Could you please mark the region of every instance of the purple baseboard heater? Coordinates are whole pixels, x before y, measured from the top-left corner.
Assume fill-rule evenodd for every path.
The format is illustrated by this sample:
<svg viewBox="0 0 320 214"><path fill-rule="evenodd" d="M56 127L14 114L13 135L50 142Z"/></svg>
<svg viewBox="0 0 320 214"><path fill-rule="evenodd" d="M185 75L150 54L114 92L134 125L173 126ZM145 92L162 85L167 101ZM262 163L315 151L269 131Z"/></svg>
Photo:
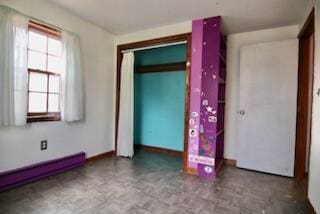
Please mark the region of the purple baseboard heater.
<svg viewBox="0 0 320 214"><path fill-rule="evenodd" d="M81 152L76 154L60 158L39 163L35 164L25 167L5 172L0 173L0 192L10 189L14 187L22 185L36 180L65 171L76 167L83 166L86 160L86 154L83 152Z"/></svg>

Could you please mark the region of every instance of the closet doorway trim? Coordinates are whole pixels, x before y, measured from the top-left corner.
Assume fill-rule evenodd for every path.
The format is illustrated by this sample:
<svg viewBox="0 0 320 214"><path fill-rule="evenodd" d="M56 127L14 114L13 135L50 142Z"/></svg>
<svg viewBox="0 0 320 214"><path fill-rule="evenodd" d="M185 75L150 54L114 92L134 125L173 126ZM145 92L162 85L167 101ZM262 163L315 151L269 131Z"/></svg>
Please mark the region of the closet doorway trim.
<svg viewBox="0 0 320 214"><path fill-rule="evenodd" d="M158 47L170 45L174 43L187 43L186 64L186 81L185 88L186 92L185 103L185 107L184 130L184 143L183 160L183 164L182 168L184 172L190 171L187 167L188 140L189 118L189 111L190 89L190 78L191 46L191 33L186 33L182 34L165 37L137 42L119 45L117 47L117 68L116 73L117 71L116 78L116 100L115 123L115 154L117 154L118 129L119 115L120 102L121 68L121 64L123 56L123 52L130 50L141 49L149 49L154 47Z"/></svg>

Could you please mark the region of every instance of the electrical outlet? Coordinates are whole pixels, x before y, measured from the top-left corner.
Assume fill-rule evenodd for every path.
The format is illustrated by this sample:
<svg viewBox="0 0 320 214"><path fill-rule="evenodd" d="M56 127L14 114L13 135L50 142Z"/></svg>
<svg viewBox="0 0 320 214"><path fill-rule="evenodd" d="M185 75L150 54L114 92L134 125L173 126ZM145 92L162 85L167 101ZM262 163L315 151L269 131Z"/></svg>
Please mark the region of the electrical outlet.
<svg viewBox="0 0 320 214"><path fill-rule="evenodd" d="M40 145L40 149L43 150L47 150L47 140L42 140Z"/></svg>

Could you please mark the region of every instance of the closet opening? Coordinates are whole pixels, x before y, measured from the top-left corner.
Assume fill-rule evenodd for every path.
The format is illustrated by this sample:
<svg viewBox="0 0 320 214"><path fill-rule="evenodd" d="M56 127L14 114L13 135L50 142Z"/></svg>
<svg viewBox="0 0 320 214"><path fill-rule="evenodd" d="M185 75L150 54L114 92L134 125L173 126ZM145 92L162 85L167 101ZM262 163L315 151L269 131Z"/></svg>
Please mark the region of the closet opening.
<svg viewBox="0 0 320 214"><path fill-rule="evenodd" d="M142 153L157 152L175 156L181 158L183 172L187 170L188 126L189 98L190 63L191 33L179 35L121 45L117 46L117 81L116 110L115 151L118 156L121 149L121 144L126 144L128 140L122 138L121 134L123 119L121 116L125 103L122 96L125 96L123 87L124 78L123 61L124 55L130 51L134 62L133 67L133 86L130 92L131 94L133 89L133 133L132 140L134 144L134 153L138 155ZM132 71L132 66L128 66Z"/></svg>

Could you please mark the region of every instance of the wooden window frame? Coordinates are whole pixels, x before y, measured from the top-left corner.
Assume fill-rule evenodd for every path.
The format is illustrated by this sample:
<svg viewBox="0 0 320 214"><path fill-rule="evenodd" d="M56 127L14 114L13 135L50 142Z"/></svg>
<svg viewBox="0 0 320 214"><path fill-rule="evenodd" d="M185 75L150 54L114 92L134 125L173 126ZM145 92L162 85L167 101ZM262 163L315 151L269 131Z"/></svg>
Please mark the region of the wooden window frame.
<svg viewBox="0 0 320 214"><path fill-rule="evenodd" d="M49 95L52 94L58 94L60 99L60 92L55 92L57 93L51 92L49 90L49 80L50 76L59 76L60 81L61 80L60 76L62 76L58 73L56 73L52 71L47 71L48 67L44 72L43 70L35 69L28 68L28 100L27 121L28 123L35 122L58 121L62 120L61 119L61 110L58 111L60 112L50 112L48 111L49 105ZM46 112L34 112L30 113L29 110L29 94L30 92L39 93L44 93L47 95L46 100ZM29 24L29 28L28 32L32 31L33 30L35 32L42 33L48 37L46 38L53 38L61 40L61 33L60 31L50 27L43 24L32 21L30 21ZM40 91L30 91L29 85L30 81L30 73L38 73L47 75L47 88L46 92ZM27 52L32 51L41 53L46 55L46 66L48 66L48 58L49 54L50 56L52 55L48 53L48 40L47 43L47 50L45 53L40 51L33 50L28 47Z"/></svg>

